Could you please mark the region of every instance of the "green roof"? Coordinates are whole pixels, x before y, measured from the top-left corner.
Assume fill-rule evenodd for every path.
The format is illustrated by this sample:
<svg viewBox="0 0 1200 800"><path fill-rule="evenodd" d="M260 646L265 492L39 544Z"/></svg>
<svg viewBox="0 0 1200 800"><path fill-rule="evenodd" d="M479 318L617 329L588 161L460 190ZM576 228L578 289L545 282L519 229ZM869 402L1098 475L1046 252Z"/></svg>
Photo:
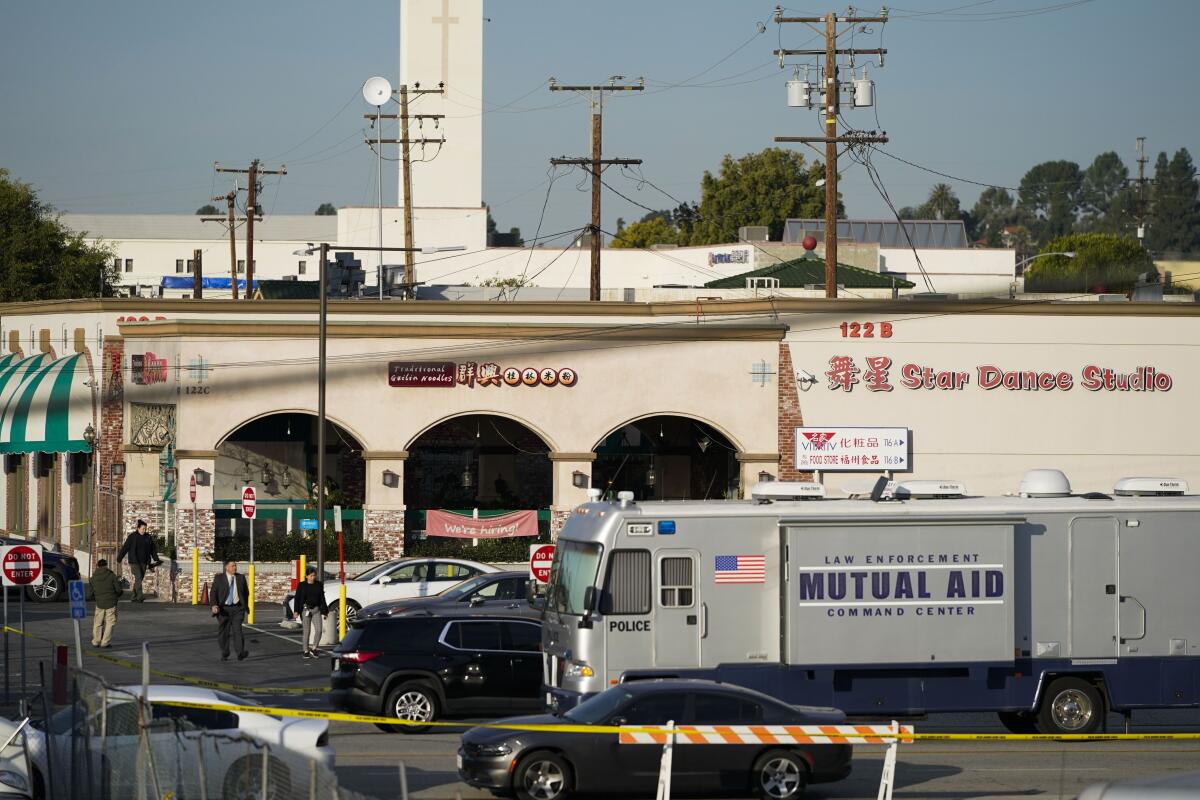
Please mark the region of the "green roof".
<svg viewBox="0 0 1200 800"><path fill-rule="evenodd" d="M778 278L780 288L803 288L813 285L825 285L825 262L810 252L802 257L777 263L741 274L712 281L705 284L705 288L745 288L747 279L761 277ZM839 263L837 267L837 283L847 288L915 288L914 282Z"/></svg>

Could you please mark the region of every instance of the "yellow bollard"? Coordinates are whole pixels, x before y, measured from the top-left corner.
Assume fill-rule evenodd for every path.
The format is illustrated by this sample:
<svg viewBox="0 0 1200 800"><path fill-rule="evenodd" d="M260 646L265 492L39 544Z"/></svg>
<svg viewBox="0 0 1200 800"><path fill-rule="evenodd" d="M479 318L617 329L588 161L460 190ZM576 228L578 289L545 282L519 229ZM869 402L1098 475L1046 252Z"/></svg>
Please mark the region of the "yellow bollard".
<svg viewBox="0 0 1200 800"><path fill-rule="evenodd" d="M192 605L198 605L199 601L199 549L193 546L191 555L192 557Z"/></svg>
<svg viewBox="0 0 1200 800"><path fill-rule="evenodd" d="M347 607L346 602L346 588L344 583L341 583L339 587L339 641L343 640L346 635L346 621L347 623L346 611Z"/></svg>
<svg viewBox="0 0 1200 800"><path fill-rule="evenodd" d="M306 562L306 555L302 554L299 557L299 569L298 582L302 584L305 580L307 560Z"/></svg>
<svg viewBox="0 0 1200 800"><path fill-rule="evenodd" d="M254 624L255 600L255 566L252 562L248 567L248 590L249 594L248 603L248 616L247 620L249 624Z"/></svg>

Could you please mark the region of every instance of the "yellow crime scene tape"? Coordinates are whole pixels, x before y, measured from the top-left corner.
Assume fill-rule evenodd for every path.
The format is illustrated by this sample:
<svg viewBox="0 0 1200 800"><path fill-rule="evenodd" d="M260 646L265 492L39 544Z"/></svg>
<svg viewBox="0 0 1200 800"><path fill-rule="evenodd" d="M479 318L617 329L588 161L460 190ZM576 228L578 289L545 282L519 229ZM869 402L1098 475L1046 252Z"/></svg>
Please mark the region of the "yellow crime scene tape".
<svg viewBox="0 0 1200 800"><path fill-rule="evenodd" d="M153 675L205 688L218 689L245 694L274 695L290 695L323 694L328 692L328 688L318 687L299 687L295 688L273 687L253 687L201 678L152 668L148 671ZM120 667L141 671L142 665L138 662L124 659L84 647L83 653ZM5 626L4 631L51 643L57 646L69 646L52 638Z"/></svg>

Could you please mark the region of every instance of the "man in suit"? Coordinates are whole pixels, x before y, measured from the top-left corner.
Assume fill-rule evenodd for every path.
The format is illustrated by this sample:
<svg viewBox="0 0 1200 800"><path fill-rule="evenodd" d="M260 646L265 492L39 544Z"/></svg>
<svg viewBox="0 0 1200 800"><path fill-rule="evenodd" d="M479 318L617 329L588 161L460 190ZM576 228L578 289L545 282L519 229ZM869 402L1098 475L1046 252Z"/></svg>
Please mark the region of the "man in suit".
<svg viewBox="0 0 1200 800"><path fill-rule="evenodd" d="M249 653L245 650L242 627L249 603L249 591L247 582L244 576L237 572L237 561L225 561L224 571L214 577L209 594L213 616L219 618L218 640L222 661L228 660L230 653L230 638L239 661L245 659Z"/></svg>

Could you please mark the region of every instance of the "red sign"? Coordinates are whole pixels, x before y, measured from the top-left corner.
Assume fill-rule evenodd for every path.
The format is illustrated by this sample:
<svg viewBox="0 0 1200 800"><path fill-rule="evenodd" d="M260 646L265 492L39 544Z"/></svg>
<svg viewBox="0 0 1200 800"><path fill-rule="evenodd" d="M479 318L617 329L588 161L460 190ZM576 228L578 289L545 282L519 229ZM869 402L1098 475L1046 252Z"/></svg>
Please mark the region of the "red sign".
<svg viewBox="0 0 1200 800"><path fill-rule="evenodd" d="M151 352L147 352L143 354L134 354L130 356L131 364L132 382L139 385L150 385L167 382L168 376L168 366L166 358L160 358Z"/></svg>
<svg viewBox="0 0 1200 800"><path fill-rule="evenodd" d="M538 535L537 513L533 511L517 511L495 517L477 519L440 510L429 510L426 516L426 535L434 537L494 539Z"/></svg>
<svg viewBox="0 0 1200 800"><path fill-rule="evenodd" d="M249 519L254 519L256 508L256 494L254 488L250 486L245 486L242 491L242 518Z"/></svg>
<svg viewBox="0 0 1200 800"><path fill-rule="evenodd" d="M189 496L192 503L196 503L197 491L197 483L195 474L193 474L190 479L189 488Z"/></svg>
<svg viewBox="0 0 1200 800"><path fill-rule="evenodd" d="M37 585L42 582L42 549L40 545L14 545L1 548L3 586L16 586Z"/></svg>
<svg viewBox="0 0 1200 800"><path fill-rule="evenodd" d="M556 546L552 544L530 545L530 573L532 577L542 584L548 583L551 567Z"/></svg>

